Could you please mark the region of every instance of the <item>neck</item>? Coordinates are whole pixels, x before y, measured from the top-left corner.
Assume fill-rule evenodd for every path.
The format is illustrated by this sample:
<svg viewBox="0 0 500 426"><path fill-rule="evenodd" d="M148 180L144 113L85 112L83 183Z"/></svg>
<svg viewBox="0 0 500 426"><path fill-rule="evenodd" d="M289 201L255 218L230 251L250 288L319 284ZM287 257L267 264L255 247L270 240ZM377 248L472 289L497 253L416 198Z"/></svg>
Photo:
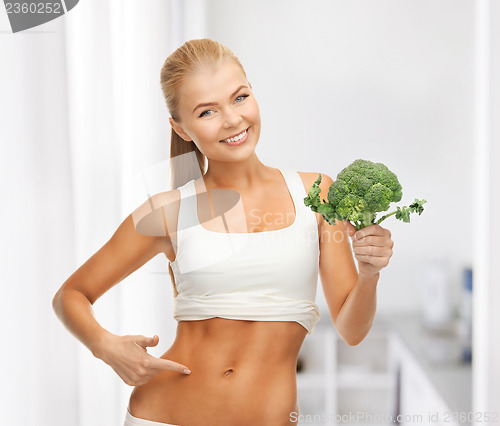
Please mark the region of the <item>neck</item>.
<svg viewBox="0 0 500 426"><path fill-rule="evenodd" d="M208 160L208 168L203 178L206 186L220 188L231 188L241 192L247 192L253 189L260 187L271 178L273 172L271 168L263 164L254 153L253 157L241 162L221 162Z"/></svg>

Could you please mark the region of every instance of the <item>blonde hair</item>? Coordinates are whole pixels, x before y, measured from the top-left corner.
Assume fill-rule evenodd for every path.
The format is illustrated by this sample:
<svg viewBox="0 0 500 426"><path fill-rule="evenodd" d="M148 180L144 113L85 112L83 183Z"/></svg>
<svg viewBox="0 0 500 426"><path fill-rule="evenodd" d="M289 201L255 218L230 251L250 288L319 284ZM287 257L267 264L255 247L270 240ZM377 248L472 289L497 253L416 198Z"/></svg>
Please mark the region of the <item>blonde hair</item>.
<svg viewBox="0 0 500 426"><path fill-rule="evenodd" d="M170 114L173 120L179 122L180 119L178 113L180 99L178 95L180 88L186 79L200 71L213 70L228 62L233 62L240 66L242 71L246 77L243 67L238 59L230 49L218 42L209 38L191 40L186 42L167 57L161 69L160 78L161 88ZM171 171L171 189L175 189L192 179L200 177L198 172L195 177L191 170L183 170L175 165L172 159L182 154L186 154L194 151L202 176L206 171L206 158L192 141L188 142L184 140L172 128L170 147Z"/></svg>

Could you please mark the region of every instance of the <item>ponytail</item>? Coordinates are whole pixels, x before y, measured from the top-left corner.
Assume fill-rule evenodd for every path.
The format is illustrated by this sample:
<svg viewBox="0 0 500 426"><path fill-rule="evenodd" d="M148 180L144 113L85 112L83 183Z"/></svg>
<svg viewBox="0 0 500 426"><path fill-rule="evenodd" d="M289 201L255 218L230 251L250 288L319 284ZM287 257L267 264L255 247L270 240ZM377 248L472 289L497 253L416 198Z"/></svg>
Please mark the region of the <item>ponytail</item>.
<svg viewBox="0 0 500 426"><path fill-rule="evenodd" d="M194 143L193 141L184 141L172 128L171 132L170 151L170 157L172 160L176 157L182 154L186 154L194 151L196 156L197 164L200 170L193 170L193 167L179 167L183 164L174 162L176 161L171 161L171 190L176 189L191 180L196 179L205 174L206 170L205 162L206 158Z"/></svg>

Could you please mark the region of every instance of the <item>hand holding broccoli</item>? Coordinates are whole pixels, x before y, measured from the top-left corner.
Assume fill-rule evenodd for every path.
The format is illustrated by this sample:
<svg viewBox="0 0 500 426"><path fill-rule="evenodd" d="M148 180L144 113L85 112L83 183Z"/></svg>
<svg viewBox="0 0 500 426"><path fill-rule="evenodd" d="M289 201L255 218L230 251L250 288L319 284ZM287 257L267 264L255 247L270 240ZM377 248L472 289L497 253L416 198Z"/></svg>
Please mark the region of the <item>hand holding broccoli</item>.
<svg viewBox="0 0 500 426"><path fill-rule="evenodd" d="M308 196L304 198L305 205L310 207L314 212L320 213L329 224L334 225L336 219L342 222L347 235L351 237L354 255L358 261L359 275L365 277L375 277L383 267L387 266L393 253L392 249L394 244L389 231L379 225L383 220L393 215L398 219L410 223L410 214L415 212L420 215L423 211L423 205L427 200L416 200L408 206L400 207L376 220L377 213L387 211L391 202L399 202L402 197L402 188L396 176L384 164L358 159L338 173L337 180L329 187L327 200L320 201L320 193L321 173L308 192Z"/></svg>
<svg viewBox="0 0 500 426"><path fill-rule="evenodd" d="M354 255L358 262L359 275L368 278L378 274L380 270L388 265L393 253L394 242L392 241L390 231L378 225L374 224L357 231L353 225L347 221L342 221L343 225L347 235L352 239L352 248Z"/></svg>
<svg viewBox="0 0 500 426"><path fill-rule="evenodd" d="M310 207L312 211L320 213L329 224L335 224L335 219L342 221L347 220L352 222L357 230L361 229L374 224L379 224L384 220L392 215L405 222L410 222L410 213L416 213L421 214L424 210L423 205L427 200L416 200L408 206L397 207L396 210L383 216L376 222L377 212L388 211L391 202L399 202L402 197L402 188L395 174L382 163L374 163L367 160L357 159L338 174L337 179L330 187L328 193L328 201L324 200L322 204L319 196L320 192L321 174L308 191L308 196L304 198L305 205Z"/></svg>

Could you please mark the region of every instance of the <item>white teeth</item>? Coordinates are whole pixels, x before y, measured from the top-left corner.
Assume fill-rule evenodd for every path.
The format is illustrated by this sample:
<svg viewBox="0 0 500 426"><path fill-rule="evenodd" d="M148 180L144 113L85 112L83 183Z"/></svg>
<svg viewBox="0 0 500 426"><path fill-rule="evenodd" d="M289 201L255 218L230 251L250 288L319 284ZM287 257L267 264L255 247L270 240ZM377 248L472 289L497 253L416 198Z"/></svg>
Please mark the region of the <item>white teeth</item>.
<svg viewBox="0 0 500 426"><path fill-rule="evenodd" d="M221 142L235 142L240 140L246 135L247 131L245 130L239 135L235 137L224 140Z"/></svg>

